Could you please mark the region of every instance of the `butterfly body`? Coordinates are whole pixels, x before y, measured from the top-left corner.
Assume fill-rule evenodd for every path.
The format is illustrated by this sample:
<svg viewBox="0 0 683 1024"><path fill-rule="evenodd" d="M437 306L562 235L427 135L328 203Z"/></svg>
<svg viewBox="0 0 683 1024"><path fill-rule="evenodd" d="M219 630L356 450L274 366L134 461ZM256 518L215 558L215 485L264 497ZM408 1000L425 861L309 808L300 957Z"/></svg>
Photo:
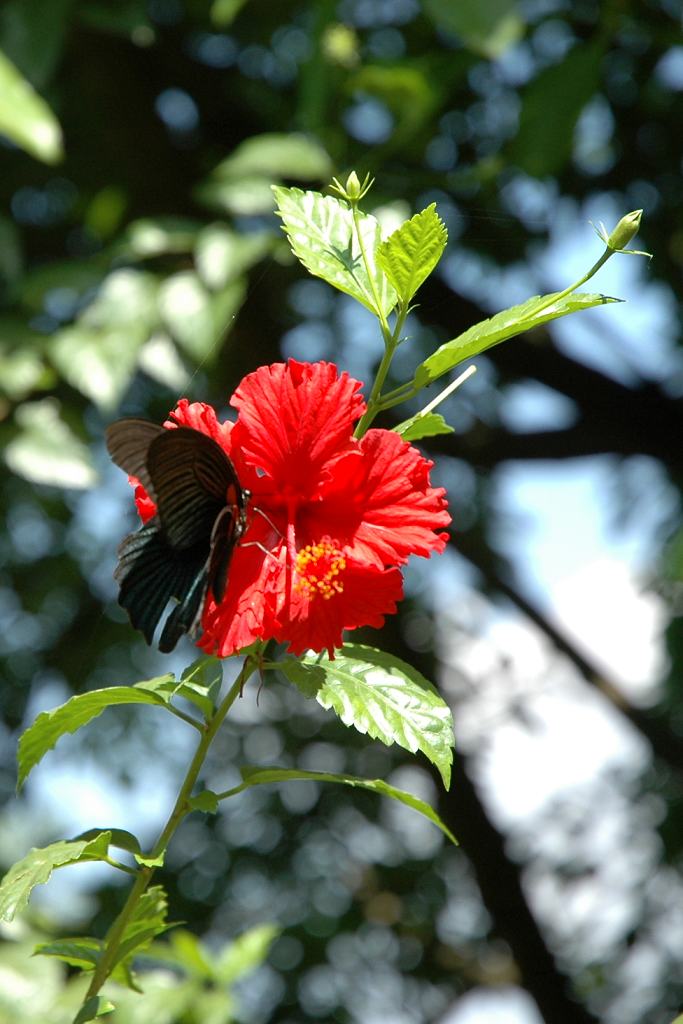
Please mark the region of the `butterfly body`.
<svg viewBox="0 0 683 1024"><path fill-rule="evenodd" d="M106 432L107 447L114 462L141 483L156 506L156 515L137 531L127 536L120 546L115 577L120 586L119 604L127 610L133 627L140 629L149 644L170 599L177 602L164 624L159 642L160 651L171 651L183 633L195 634L209 591L218 602L224 595L232 555L246 527L246 509L249 493L241 488L234 466L225 452L212 438L190 427L167 429L141 419L123 419L111 425Z"/></svg>

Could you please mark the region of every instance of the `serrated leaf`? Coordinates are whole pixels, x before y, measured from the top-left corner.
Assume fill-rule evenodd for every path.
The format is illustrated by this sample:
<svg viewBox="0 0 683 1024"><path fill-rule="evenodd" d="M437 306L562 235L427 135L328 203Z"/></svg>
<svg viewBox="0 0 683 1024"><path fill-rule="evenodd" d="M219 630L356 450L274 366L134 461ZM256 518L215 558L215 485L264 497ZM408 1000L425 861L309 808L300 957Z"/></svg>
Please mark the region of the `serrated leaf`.
<svg viewBox="0 0 683 1024"><path fill-rule="evenodd" d="M294 188L273 187L280 216L293 252L310 273L356 299L372 312L377 314L378 308L386 317L396 305L397 297L396 292L376 262L376 251L382 240L379 222L372 216L358 213L358 223L369 268L369 273L363 259L354 228L353 214L349 206L336 198Z"/></svg>
<svg viewBox="0 0 683 1024"><path fill-rule="evenodd" d="M193 810L211 814L217 813L218 807L218 798L216 793L210 790L204 790L189 799L189 805Z"/></svg>
<svg viewBox="0 0 683 1024"><path fill-rule="evenodd" d="M307 781L334 782L371 791L394 799L419 812L435 824L451 842L458 846L457 840L433 808L424 801L379 779L369 780L345 774L288 769L276 767L242 767L241 772L244 782L249 785L257 785L290 781Z"/></svg>
<svg viewBox="0 0 683 1024"><path fill-rule="evenodd" d="M60 417L60 406L54 398L46 398L36 402L25 402L18 407L15 416L19 431L6 445L4 453L6 463L13 472L32 482L68 488L85 489L92 487L98 480L88 447L77 437Z"/></svg>
<svg viewBox="0 0 683 1024"><path fill-rule="evenodd" d="M11 921L17 913L27 905L31 892L36 885L46 883L55 869L59 867L85 860L101 860L106 857L111 833L103 832L90 841L59 841L44 848L34 848L23 858L12 866L4 877L0 886L0 920Z"/></svg>
<svg viewBox="0 0 683 1024"><path fill-rule="evenodd" d="M343 723L388 745L396 743L413 753L419 750L434 764L441 774L445 788L449 788L454 740L451 711L431 683L413 667L392 655L363 645L344 645L331 661L327 655L305 657L302 663L316 665L324 669L327 679L315 695L321 707L333 709Z"/></svg>
<svg viewBox="0 0 683 1024"><path fill-rule="evenodd" d="M436 212L436 203L431 205L404 223L379 246L377 252L377 261L396 291L400 300L407 305L439 261L447 242L447 230Z"/></svg>
<svg viewBox="0 0 683 1024"><path fill-rule="evenodd" d="M24 732L19 741L18 756L19 773L17 786L19 790L32 768L39 762L47 751L53 748L59 738L67 733L73 733L101 714L108 707L120 704L154 704L160 706L168 706L169 696L157 693L149 687L158 681L152 680L132 687L117 686L76 695L64 704L50 711L41 713L32 725ZM160 678L174 681L172 675Z"/></svg>
<svg viewBox="0 0 683 1024"><path fill-rule="evenodd" d="M423 415L419 413L397 425L394 429L404 440L411 442L425 437L429 437L452 433L455 429L447 423L441 414L431 412Z"/></svg>
<svg viewBox="0 0 683 1024"><path fill-rule="evenodd" d="M226 986L231 986L241 977L259 967L267 957L270 947L280 931L274 924L263 924L250 929L241 935L220 952L215 959L215 979Z"/></svg>
<svg viewBox="0 0 683 1024"><path fill-rule="evenodd" d="M97 939L88 937L75 937L67 939L59 939L37 945L34 950L35 954L51 956L61 960L71 966L90 971L96 967L102 950L102 941Z"/></svg>
<svg viewBox="0 0 683 1024"><path fill-rule="evenodd" d="M324 668L316 665L302 663L297 657L286 657L276 663L276 667L300 690L306 698L314 698L325 681L326 677Z"/></svg>
<svg viewBox="0 0 683 1024"><path fill-rule="evenodd" d="M547 295L532 297L521 304L502 311L490 318L474 325L456 338L443 344L416 369L413 383L419 388L424 387L451 370L465 359L469 359L502 342L548 322L578 311L622 300L599 294L573 293L546 306L547 301L560 293L551 293Z"/></svg>
<svg viewBox="0 0 683 1024"><path fill-rule="evenodd" d="M6 56L0 51L0 132L8 137L18 146L44 162L52 164L58 162L63 156L61 128L58 121L48 105Z"/></svg>
<svg viewBox="0 0 683 1024"><path fill-rule="evenodd" d="M73 1024L86 1024L90 1021L113 1012L117 1007L107 999L101 996L93 996L86 1001L74 1019Z"/></svg>

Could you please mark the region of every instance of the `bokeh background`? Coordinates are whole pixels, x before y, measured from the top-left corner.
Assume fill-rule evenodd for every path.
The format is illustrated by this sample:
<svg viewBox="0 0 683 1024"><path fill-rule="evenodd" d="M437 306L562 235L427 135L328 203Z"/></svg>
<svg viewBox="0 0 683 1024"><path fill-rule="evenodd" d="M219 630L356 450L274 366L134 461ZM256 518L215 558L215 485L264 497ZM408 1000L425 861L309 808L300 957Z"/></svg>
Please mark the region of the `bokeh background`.
<svg viewBox="0 0 683 1024"><path fill-rule="evenodd" d="M418 816L365 795L302 782L244 793L211 818L189 818L162 873L175 918L213 952L258 925L275 925L276 939L252 943L240 980L220 987L181 973L191 995L180 1005L168 971L149 979L147 1003L132 995L114 1019L122 1024L300 1024L304 1021L411 1024L669 1024L683 1002L683 529L683 353L681 347L683 34L676 0L457 0L347 0L298 3L287 0L6 0L0 11L0 439L3 457L0 580L2 868L36 847L95 825L127 828L149 843L165 819L191 748L187 729L150 709L112 709L77 736L63 740L34 773L20 800L14 796L16 739L37 713L89 688L134 682L189 663L191 644L166 657L146 647L118 610L112 574L117 544L134 520L127 484L103 451L103 427L122 413L162 420L182 393L222 409L244 373L280 358L330 359L361 379L370 379L381 347L370 315L304 272L292 258L272 211L271 182L321 189L351 169L377 177L365 208L392 223L435 201L451 237L439 270L424 287L393 374L398 384L431 349L502 307L569 284L603 251L589 224L644 208L640 245L655 257L616 256L589 287L628 301L577 315L500 346L476 361L478 372L443 410L457 432L424 444L453 505L453 541L446 556L410 566L401 614L364 640L395 651L437 682L454 709L458 749L452 791L443 793L425 762L365 740L276 678L246 692L213 749L206 780L216 790L234 783L240 763L293 765L382 777L433 801L462 843L457 851ZM0 944L0 1020L20 1024L61 1024L71 1019L61 999L71 983L60 964L28 956L34 941L55 934L103 934L126 893L111 871L80 866L57 874Z"/></svg>

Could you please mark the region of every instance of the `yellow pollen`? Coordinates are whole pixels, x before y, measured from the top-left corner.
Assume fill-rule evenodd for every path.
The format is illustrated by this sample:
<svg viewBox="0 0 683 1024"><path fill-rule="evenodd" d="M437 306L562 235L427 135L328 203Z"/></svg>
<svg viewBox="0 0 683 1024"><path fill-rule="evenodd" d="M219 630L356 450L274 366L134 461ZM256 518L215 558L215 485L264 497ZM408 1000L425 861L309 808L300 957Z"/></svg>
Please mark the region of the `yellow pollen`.
<svg viewBox="0 0 683 1024"><path fill-rule="evenodd" d="M318 595L325 600L343 592L345 586L339 576L346 569L346 557L339 547L327 537L320 541L302 548L297 555L295 565L296 575L295 588L311 599Z"/></svg>

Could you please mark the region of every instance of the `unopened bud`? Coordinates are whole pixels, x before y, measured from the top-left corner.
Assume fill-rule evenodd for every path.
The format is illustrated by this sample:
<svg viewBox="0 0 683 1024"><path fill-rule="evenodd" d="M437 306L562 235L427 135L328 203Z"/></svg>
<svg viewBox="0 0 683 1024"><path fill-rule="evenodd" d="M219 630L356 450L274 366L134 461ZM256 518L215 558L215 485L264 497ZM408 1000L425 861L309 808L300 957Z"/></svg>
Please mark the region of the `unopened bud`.
<svg viewBox="0 0 683 1024"><path fill-rule="evenodd" d="M623 250L637 233L639 229L643 210L639 209L631 212L623 216L606 240L606 243L610 249L618 251Z"/></svg>
<svg viewBox="0 0 683 1024"><path fill-rule="evenodd" d="M351 201L360 199L361 193L361 185L358 177L355 171L352 171L349 175L346 182L345 191L348 198Z"/></svg>

